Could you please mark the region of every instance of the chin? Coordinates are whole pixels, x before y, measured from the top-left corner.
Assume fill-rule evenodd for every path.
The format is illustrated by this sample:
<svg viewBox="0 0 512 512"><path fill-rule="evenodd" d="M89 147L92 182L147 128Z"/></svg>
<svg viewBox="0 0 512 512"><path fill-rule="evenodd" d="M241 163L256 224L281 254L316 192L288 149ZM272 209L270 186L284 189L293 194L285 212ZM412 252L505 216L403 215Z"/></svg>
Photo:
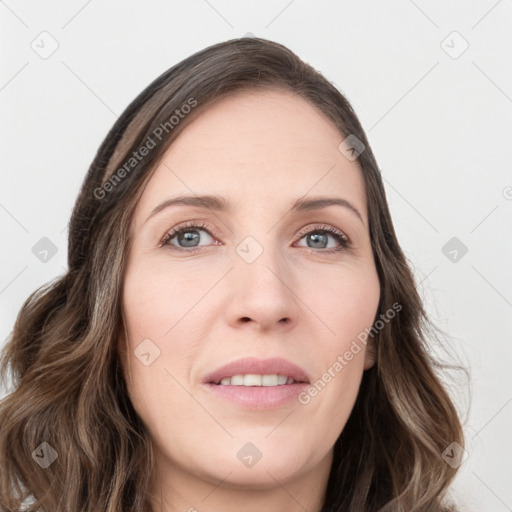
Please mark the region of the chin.
<svg viewBox="0 0 512 512"><path fill-rule="evenodd" d="M221 479L223 487L230 488L242 487L249 488L260 491L275 489L276 484L276 480L283 484L294 478L305 469L298 465L293 460L287 461L282 459L280 454L273 454L272 459L264 461L262 457L254 466L250 467L245 466L237 460L234 464L232 460L228 461L222 460L211 469L215 471L214 480L217 484ZM306 461L300 463L303 465Z"/></svg>

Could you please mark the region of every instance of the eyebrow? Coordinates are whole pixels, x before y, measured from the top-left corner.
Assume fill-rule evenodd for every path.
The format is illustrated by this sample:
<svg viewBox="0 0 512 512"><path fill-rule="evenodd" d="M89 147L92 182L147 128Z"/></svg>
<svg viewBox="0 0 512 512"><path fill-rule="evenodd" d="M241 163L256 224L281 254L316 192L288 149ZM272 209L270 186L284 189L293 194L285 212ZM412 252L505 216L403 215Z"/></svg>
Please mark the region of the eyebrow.
<svg viewBox="0 0 512 512"><path fill-rule="evenodd" d="M204 195L198 196L182 195L165 200L154 208L148 217L145 222L163 210L175 206L180 206L184 205L209 209L216 211L229 212L233 210L231 203L221 196ZM308 199L300 198L294 201L289 211L294 212L298 212L313 211L335 205L346 208L358 217L360 221L364 224L362 216L355 206L345 199L337 197L317 197Z"/></svg>

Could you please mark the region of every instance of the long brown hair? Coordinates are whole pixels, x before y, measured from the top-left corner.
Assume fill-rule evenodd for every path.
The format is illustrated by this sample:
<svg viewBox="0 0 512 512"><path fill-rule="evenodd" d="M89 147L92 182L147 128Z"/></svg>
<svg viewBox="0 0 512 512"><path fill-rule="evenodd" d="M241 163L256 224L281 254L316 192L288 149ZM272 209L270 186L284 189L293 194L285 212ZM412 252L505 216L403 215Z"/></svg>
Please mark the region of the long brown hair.
<svg viewBox="0 0 512 512"><path fill-rule="evenodd" d="M149 435L130 402L118 354L118 341L123 328L121 295L126 257L130 246L129 229L132 214L146 184L169 145L188 122L214 101L239 90L263 88L290 91L312 104L338 127L341 139L353 134L366 146L358 159L366 185L370 236L381 288L377 318L398 302L403 309L375 335L376 365L365 371L356 404L334 448L334 457L322 512L448 511L442 500L457 470L440 456L452 442L463 448L463 434L458 414L438 376L438 367L428 348L428 321L411 271L396 238L379 169L364 132L348 101L328 80L283 45L260 38L240 38L216 44L190 56L158 77L127 107L103 141L89 169L76 202L69 227L68 268L65 274L35 291L22 306L0 360L0 376L6 386L10 377L14 389L0 402L0 511L21 510L22 502L29 503L27 511L151 512L149 497L153 475L153 456Z"/></svg>

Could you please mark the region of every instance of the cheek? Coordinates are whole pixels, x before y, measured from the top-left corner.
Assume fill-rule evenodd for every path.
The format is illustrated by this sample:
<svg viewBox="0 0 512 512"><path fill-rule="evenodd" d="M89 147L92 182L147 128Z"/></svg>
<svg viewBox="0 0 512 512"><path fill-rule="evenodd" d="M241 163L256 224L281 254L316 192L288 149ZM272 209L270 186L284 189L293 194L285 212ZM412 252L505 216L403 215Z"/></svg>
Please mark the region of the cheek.
<svg viewBox="0 0 512 512"><path fill-rule="evenodd" d="M298 398L305 416L313 420L314 427L313 431L322 432L327 444L333 444L336 439L343 429L350 415L356 400L364 370L366 346L348 334L345 338L338 338L336 343L324 341L315 352L321 357L322 363L319 367L319 371L315 374L308 389L300 394ZM339 325L339 330L345 332L358 330L359 326Z"/></svg>
<svg viewBox="0 0 512 512"><path fill-rule="evenodd" d="M148 261L145 265L135 263L127 268L123 292L123 303L128 331L132 340L141 340L147 338L158 340L168 336L172 336L172 331L202 297L213 283L211 273L208 274L207 269L194 269L193 278L190 278L191 270L184 271L157 261Z"/></svg>
<svg viewBox="0 0 512 512"><path fill-rule="evenodd" d="M149 262L145 264L130 262L126 270L123 291L123 313L127 332L122 341L123 348L122 361L132 401L143 418L150 418L156 412L158 416L158 421L162 421L162 411L176 410L176 397L181 397L178 382L183 382L191 364L200 349L200 333L193 331L200 323L195 316L193 307L205 292L202 276L197 276L197 280L186 279L187 273L173 271L167 267ZM189 405L186 401L178 406L185 411Z"/></svg>
<svg viewBox="0 0 512 512"><path fill-rule="evenodd" d="M368 265L363 268L341 268L334 272L316 273L314 279L315 287L308 286L307 301L313 312L317 314L329 329L331 336L325 336L327 353L332 349L342 350L347 342L372 325L376 315L380 298L380 283L374 266Z"/></svg>
<svg viewBox="0 0 512 512"><path fill-rule="evenodd" d="M346 422L351 412L357 396L364 369L365 355L371 342L367 335L373 324L378 307L380 296L380 286L377 274L374 268L369 267L365 270L340 273L336 278L337 287L330 281L320 279L317 284L321 285L311 297L311 309L316 308L331 333L318 338L315 352L320 363L311 386L298 400L307 409L314 412L313 416L319 418L319 427L330 431L331 438L336 438Z"/></svg>
<svg viewBox="0 0 512 512"><path fill-rule="evenodd" d="M191 363L197 356L201 346L193 340L200 338L193 331L195 325L192 307L204 293L204 289L197 284L203 281L192 281L185 279L184 275L158 265L128 265L123 288L123 311L127 332L127 339L123 337L122 343L125 348L122 358L122 363L127 384L128 391L132 404L148 430L153 441L160 446L165 446L172 439L179 438L179 433L169 426L177 424L175 411L180 410L180 418L192 417L196 413L197 405L181 387L186 380Z"/></svg>

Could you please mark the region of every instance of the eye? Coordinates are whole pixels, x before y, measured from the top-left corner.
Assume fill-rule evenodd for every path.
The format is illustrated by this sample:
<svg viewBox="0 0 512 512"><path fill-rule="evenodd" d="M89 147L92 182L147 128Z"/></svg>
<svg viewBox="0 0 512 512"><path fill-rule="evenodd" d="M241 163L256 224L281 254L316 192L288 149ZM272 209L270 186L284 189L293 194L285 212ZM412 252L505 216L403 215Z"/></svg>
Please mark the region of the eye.
<svg viewBox="0 0 512 512"><path fill-rule="evenodd" d="M321 225L319 226L315 226L311 229L301 231L299 234L301 240L306 237L310 237L307 241L307 247L313 249L318 249L322 252L331 253L341 251L349 247L350 243L348 238L344 233L333 227L328 225ZM328 241L329 237L337 242L339 246L328 246Z"/></svg>
<svg viewBox="0 0 512 512"><path fill-rule="evenodd" d="M304 237L309 237L307 247L311 249L316 249L324 253L332 253L344 250L349 247L350 243L348 238L344 233L333 227L328 225L323 224L301 231L298 235L301 241ZM208 224L192 221L184 225L176 227L166 234L162 240L160 246L169 246L174 250L188 252L192 252L200 249L201 232L206 233L207 238L214 239L207 227ZM333 239L337 242L338 246L329 245L329 238ZM211 245L211 240L206 239L206 245ZM220 245L220 243L216 242L212 245Z"/></svg>
<svg viewBox="0 0 512 512"><path fill-rule="evenodd" d="M189 252L201 247L199 244L201 236L201 232L206 233L208 237L212 238L212 236L206 227L206 224L202 223L191 222L185 225L177 228L175 228L166 234L160 244L162 246L172 246L173 249ZM172 243L175 238L176 243Z"/></svg>

